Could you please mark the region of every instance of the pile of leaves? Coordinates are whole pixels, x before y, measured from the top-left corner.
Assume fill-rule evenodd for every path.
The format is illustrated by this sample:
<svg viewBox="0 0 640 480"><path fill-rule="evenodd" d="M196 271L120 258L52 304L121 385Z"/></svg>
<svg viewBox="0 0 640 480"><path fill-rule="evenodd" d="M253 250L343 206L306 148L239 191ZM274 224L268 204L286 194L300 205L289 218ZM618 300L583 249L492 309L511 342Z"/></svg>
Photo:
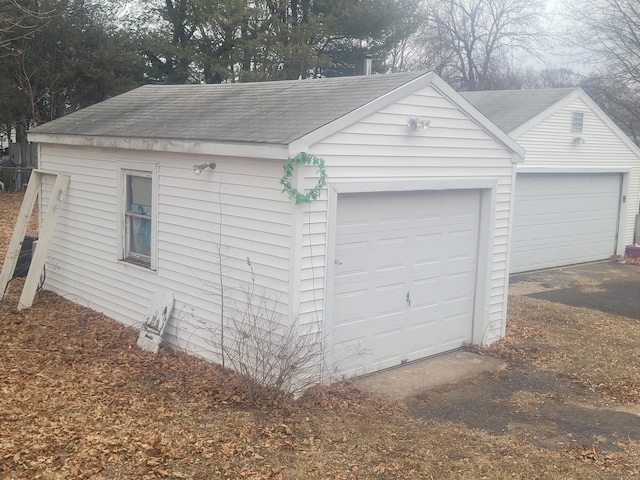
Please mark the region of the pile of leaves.
<svg viewBox="0 0 640 480"><path fill-rule="evenodd" d="M595 450L557 451L535 447L519 436L491 434L456 424L408 417L402 405L367 395L348 383L312 388L300 400L282 399L263 403L249 403L247 393L236 375L201 359L163 348L156 356L135 346L138 332L47 291L39 292L32 308L18 312L16 307L23 279L12 280L5 301L0 304L0 479L239 479L439 479L622 478L640 475L640 459L626 452L605 457ZM516 319L523 338L514 343L523 353L539 347L529 347L530 342L553 340L556 330L533 323L529 329L525 315ZM2 193L0 203L4 221L8 202L20 199ZM538 350L534 361L556 363ZM12 235L5 226L1 236Z"/></svg>

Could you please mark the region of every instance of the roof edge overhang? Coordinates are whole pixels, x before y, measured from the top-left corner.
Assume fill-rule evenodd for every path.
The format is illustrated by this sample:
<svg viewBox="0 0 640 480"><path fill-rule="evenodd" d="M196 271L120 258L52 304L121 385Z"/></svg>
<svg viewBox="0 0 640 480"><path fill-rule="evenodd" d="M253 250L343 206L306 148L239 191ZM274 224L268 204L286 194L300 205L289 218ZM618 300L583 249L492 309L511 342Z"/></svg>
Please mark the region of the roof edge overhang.
<svg viewBox="0 0 640 480"><path fill-rule="evenodd" d="M238 157L247 157L273 159L286 159L289 151L287 145L262 143L229 143L188 140L140 138L82 135L48 134L33 132L28 132L29 141L45 144L53 144L135 150L141 150L159 152L196 154Z"/></svg>
<svg viewBox="0 0 640 480"><path fill-rule="evenodd" d="M460 109L508 150L512 153L512 163L519 163L524 161L525 151L517 142L499 128L481 113L443 80L433 72L428 72L400 86L332 122L327 124L292 142L289 146L289 153L294 154L301 151L306 151L313 145L334 134L386 106L391 104L420 89L431 86Z"/></svg>
<svg viewBox="0 0 640 480"><path fill-rule="evenodd" d="M526 132L539 124L550 115L554 113L570 103L579 97L581 92L586 96L582 90L577 86L574 90L551 105L510 132L508 133L512 138L517 139Z"/></svg>
<svg viewBox="0 0 640 480"><path fill-rule="evenodd" d="M576 87L573 91L531 119L509 133L512 138L516 140L521 136L539 124L550 115L558 111L578 99L582 100L607 127L637 156L640 158L640 149L627 134L626 134L613 121L591 98L582 88Z"/></svg>

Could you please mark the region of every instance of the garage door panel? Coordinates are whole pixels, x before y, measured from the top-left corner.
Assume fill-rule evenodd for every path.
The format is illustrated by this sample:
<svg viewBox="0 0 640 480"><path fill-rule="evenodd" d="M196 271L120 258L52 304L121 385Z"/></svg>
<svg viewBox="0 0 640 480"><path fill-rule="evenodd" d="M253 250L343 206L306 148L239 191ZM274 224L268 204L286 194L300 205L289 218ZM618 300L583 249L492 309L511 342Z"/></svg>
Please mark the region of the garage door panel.
<svg viewBox="0 0 640 480"><path fill-rule="evenodd" d="M374 293L375 301L372 305L373 306L370 318L372 318L372 325L374 329L380 324L391 321L395 318L402 318L404 311L404 302L401 300L406 290L406 286L403 284L376 288Z"/></svg>
<svg viewBox="0 0 640 480"><path fill-rule="evenodd" d="M341 244L336 246L336 262L346 258L350 259L347 263L342 265L336 276L336 281L340 282L344 279L349 282L355 281L361 278L366 278L370 267L369 261L370 253L369 242L355 237L351 238L347 237Z"/></svg>
<svg viewBox="0 0 640 480"><path fill-rule="evenodd" d="M408 239L403 235L381 238L374 244L369 261L375 265L374 272L384 272L388 274L401 274L406 271L407 267L406 262L406 254Z"/></svg>
<svg viewBox="0 0 640 480"><path fill-rule="evenodd" d="M472 232L456 232L455 234L449 235L447 239L448 247L447 259L464 259L475 258L477 245L471 246L470 243L475 241L477 235Z"/></svg>
<svg viewBox="0 0 640 480"><path fill-rule="evenodd" d="M436 355L439 353L434 346L429 347L423 347L409 353L407 360L409 362L419 360L431 356ZM455 347L450 349L453 350L457 348Z"/></svg>
<svg viewBox="0 0 640 480"><path fill-rule="evenodd" d="M387 322L392 320L394 315L404 317L405 298L407 287L405 281L388 282L383 280L378 281L358 282L343 289L334 296L334 308L341 313L334 321L334 326L339 327L346 324L351 325L358 321L374 321L378 318L384 318Z"/></svg>
<svg viewBox="0 0 640 480"><path fill-rule="evenodd" d="M534 174L518 173L516 187L511 264L511 273L605 259L615 253L615 248L620 202L621 174Z"/></svg>
<svg viewBox="0 0 640 480"><path fill-rule="evenodd" d="M355 355L353 359L343 359L341 371L364 373L459 347L471 338L473 299L477 251L480 195L478 191L421 191L343 195L339 197L336 242L332 344L339 357L358 346L359 351L366 351L368 355ZM453 332L441 332L444 327L458 330ZM462 322L446 320L450 318L464 318ZM356 212L365 207L369 213ZM360 296L344 293L358 291Z"/></svg>
<svg viewBox="0 0 640 480"><path fill-rule="evenodd" d="M441 299L442 287L440 274L437 272L429 272L429 277L418 276L414 274L414 280L409 283L407 290L410 294L410 308L415 309L422 308L426 306L437 305Z"/></svg>
<svg viewBox="0 0 640 480"><path fill-rule="evenodd" d="M439 232L426 232L428 233L416 234L414 236L414 241L416 242L418 249L426 254L429 249L439 245L442 240L443 233Z"/></svg>
<svg viewBox="0 0 640 480"><path fill-rule="evenodd" d="M340 284L343 280L347 282L357 281L358 277L367 278L374 272L379 272L384 276L391 276L404 275L407 269L406 260L407 238L402 236L402 232L394 232L394 235L385 235L381 238L369 238L362 242L362 235L352 234L344 237L344 242L336 247L336 260L340 266L336 273L336 281Z"/></svg>
<svg viewBox="0 0 640 480"><path fill-rule="evenodd" d="M407 348L406 361L412 361L439 353L438 349L441 345L438 332L438 324L434 321L427 321L415 325L411 328ZM422 339L428 339L431 341L425 341Z"/></svg>
<svg viewBox="0 0 640 480"><path fill-rule="evenodd" d="M433 257L428 257L416 259L411 267L411 271L415 273L432 271L440 263L440 259L432 256ZM425 254L429 254L429 252L421 252Z"/></svg>
<svg viewBox="0 0 640 480"><path fill-rule="evenodd" d="M334 330L337 332L345 331L349 328L353 327L351 333L357 332L363 328L365 328L366 316L366 310L360 307L361 304L358 300L354 301L346 296L342 296L334 300L336 309L341 309L342 314L340 318L335 321ZM336 340L341 342L340 334L339 332Z"/></svg>

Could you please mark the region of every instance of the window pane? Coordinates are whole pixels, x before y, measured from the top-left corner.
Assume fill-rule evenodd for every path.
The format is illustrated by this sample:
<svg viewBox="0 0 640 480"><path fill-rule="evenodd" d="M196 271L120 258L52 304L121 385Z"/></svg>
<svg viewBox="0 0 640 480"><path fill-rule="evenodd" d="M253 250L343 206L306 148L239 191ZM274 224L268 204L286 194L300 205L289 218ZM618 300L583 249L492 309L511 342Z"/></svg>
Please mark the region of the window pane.
<svg viewBox="0 0 640 480"><path fill-rule="evenodd" d="M128 189L127 209L131 212L147 215L151 215L152 191L152 181L151 177L127 176Z"/></svg>
<svg viewBox="0 0 640 480"><path fill-rule="evenodd" d="M129 217L130 226L129 230L130 234L130 253L132 253L149 257L151 254L151 219L147 218Z"/></svg>

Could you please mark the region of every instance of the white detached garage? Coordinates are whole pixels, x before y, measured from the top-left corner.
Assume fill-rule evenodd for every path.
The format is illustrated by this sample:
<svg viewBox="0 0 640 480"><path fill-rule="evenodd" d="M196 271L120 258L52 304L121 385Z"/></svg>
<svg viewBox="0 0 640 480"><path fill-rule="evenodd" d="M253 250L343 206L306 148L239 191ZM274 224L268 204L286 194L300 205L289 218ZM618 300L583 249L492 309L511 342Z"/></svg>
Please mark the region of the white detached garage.
<svg viewBox="0 0 640 480"><path fill-rule="evenodd" d="M258 286L278 301L274 308L282 323L296 320L321 332L327 362L340 375L362 374L458 348L467 343L489 343L504 335L508 276L510 223L515 164L523 159L521 147L486 119L434 74L404 74L226 85L145 86L34 129L29 138L39 144L40 169L66 173L71 179L49 255L45 287L127 324L141 326L152 294L160 289L175 294L175 308L164 336L167 343L217 361L219 354L207 338L221 324L220 278L231 303L249 274L248 257ZM324 160L327 182L316 201L297 204L282 192L281 180L286 159L303 151ZM148 218L143 256L128 251L131 232L124 228L130 195ZM317 184L318 169L296 165L292 186L306 192ZM49 186L45 184L41 197L46 205ZM195 176L194 165L204 169Z"/></svg>
<svg viewBox="0 0 640 480"><path fill-rule="evenodd" d="M576 88L534 90L467 92L461 94L526 150L526 162L517 168L511 261L512 273L606 259L614 255L624 255L625 246L634 242L635 217L638 212L640 181L640 151L634 144L581 89Z"/></svg>

